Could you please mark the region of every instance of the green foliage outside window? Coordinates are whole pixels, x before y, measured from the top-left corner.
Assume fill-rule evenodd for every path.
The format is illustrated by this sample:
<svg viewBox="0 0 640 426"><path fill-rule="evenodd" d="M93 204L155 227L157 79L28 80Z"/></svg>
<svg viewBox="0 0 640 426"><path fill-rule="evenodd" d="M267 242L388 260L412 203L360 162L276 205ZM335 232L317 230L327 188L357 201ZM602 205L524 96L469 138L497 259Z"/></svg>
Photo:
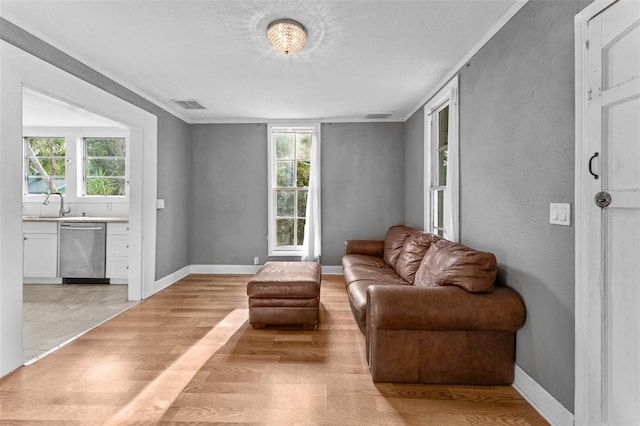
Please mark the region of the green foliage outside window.
<svg viewBox="0 0 640 426"><path fill-rule="evenodd" d="M57 137L27 137L25 140L27 180L27 194L45 194L51 192L58 192L64 194L66 189L66 180L65 176L66 170L66 152L65 139Z"/></svg>
<svg viewBox="0 0 640 426"><path fill-rule="evenodd" d="M86 195L99 196L124 196L126 193L126 144L124 138L85 138L86 158L85 168L86 190Z"/></svg>
<svg viewBox="0 0 640 426"><path fill-rule="evenodd" d="M274 134L276 155L276 217L277 239L276 246L297 246L302 245L304 238L304 230L309 179L312 135L307 132L278 132Z"/></svg>

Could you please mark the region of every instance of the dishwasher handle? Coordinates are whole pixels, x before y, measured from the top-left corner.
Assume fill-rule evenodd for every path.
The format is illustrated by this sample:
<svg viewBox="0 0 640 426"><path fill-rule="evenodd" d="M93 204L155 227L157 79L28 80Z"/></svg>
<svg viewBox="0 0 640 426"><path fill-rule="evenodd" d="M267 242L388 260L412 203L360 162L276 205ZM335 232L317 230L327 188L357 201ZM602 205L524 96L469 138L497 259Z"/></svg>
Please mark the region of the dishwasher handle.
<svg viewBox="0 0 640 426"><path fill-rule="evenodd" d="M78 227L71 225L61 224L61 228L63 228L66 230L103 230L104 228L103 226L83 227Z"/></svg>

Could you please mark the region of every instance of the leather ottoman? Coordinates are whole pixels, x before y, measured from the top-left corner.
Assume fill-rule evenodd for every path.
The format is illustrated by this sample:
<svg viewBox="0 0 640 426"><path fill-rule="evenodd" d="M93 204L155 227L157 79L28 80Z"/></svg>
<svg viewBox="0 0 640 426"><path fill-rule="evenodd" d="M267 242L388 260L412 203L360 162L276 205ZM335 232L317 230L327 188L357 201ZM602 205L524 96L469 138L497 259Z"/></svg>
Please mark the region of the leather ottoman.
<svg viewBox="0 0 640 426"><path fill-rule="evenodd" d="M249 319L253 328L263 328L267 325L289 325L300 324L306 329L315 329L319 321L321 270L320 264L315 262L266 262L247 284L247 291L249 307Z"/></svg>

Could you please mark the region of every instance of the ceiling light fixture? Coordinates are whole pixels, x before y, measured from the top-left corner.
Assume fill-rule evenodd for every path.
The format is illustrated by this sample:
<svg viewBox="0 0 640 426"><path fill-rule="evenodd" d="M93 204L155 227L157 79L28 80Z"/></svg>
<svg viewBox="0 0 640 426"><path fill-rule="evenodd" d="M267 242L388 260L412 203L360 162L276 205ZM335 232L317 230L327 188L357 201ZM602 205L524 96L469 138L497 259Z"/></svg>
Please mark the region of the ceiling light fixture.
<svg viewBox="0 0 640 426"><path fill-rule="evenodd" d="M306 40L307 32L304 26L298 22L290 19L280 19L269 24L267 31L267 36L269 43L276 51L285 55L290 55L298 52L304 47Z"/></svg>

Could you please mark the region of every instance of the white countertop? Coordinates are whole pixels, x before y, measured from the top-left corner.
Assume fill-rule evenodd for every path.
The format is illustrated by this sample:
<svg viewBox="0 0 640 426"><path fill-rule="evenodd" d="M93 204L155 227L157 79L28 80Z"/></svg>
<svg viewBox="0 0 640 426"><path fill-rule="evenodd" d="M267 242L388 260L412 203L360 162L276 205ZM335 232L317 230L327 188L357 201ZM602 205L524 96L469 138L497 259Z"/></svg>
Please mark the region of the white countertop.
<svg viewBox="0 0 640 426"><path fill-rule="evenodd" d="M128 223L129 219L125 217L83 216L50 217L36 216L23 216L23 221L28 222L70 222L81 223L94 222L117 223Z"/></svg>

